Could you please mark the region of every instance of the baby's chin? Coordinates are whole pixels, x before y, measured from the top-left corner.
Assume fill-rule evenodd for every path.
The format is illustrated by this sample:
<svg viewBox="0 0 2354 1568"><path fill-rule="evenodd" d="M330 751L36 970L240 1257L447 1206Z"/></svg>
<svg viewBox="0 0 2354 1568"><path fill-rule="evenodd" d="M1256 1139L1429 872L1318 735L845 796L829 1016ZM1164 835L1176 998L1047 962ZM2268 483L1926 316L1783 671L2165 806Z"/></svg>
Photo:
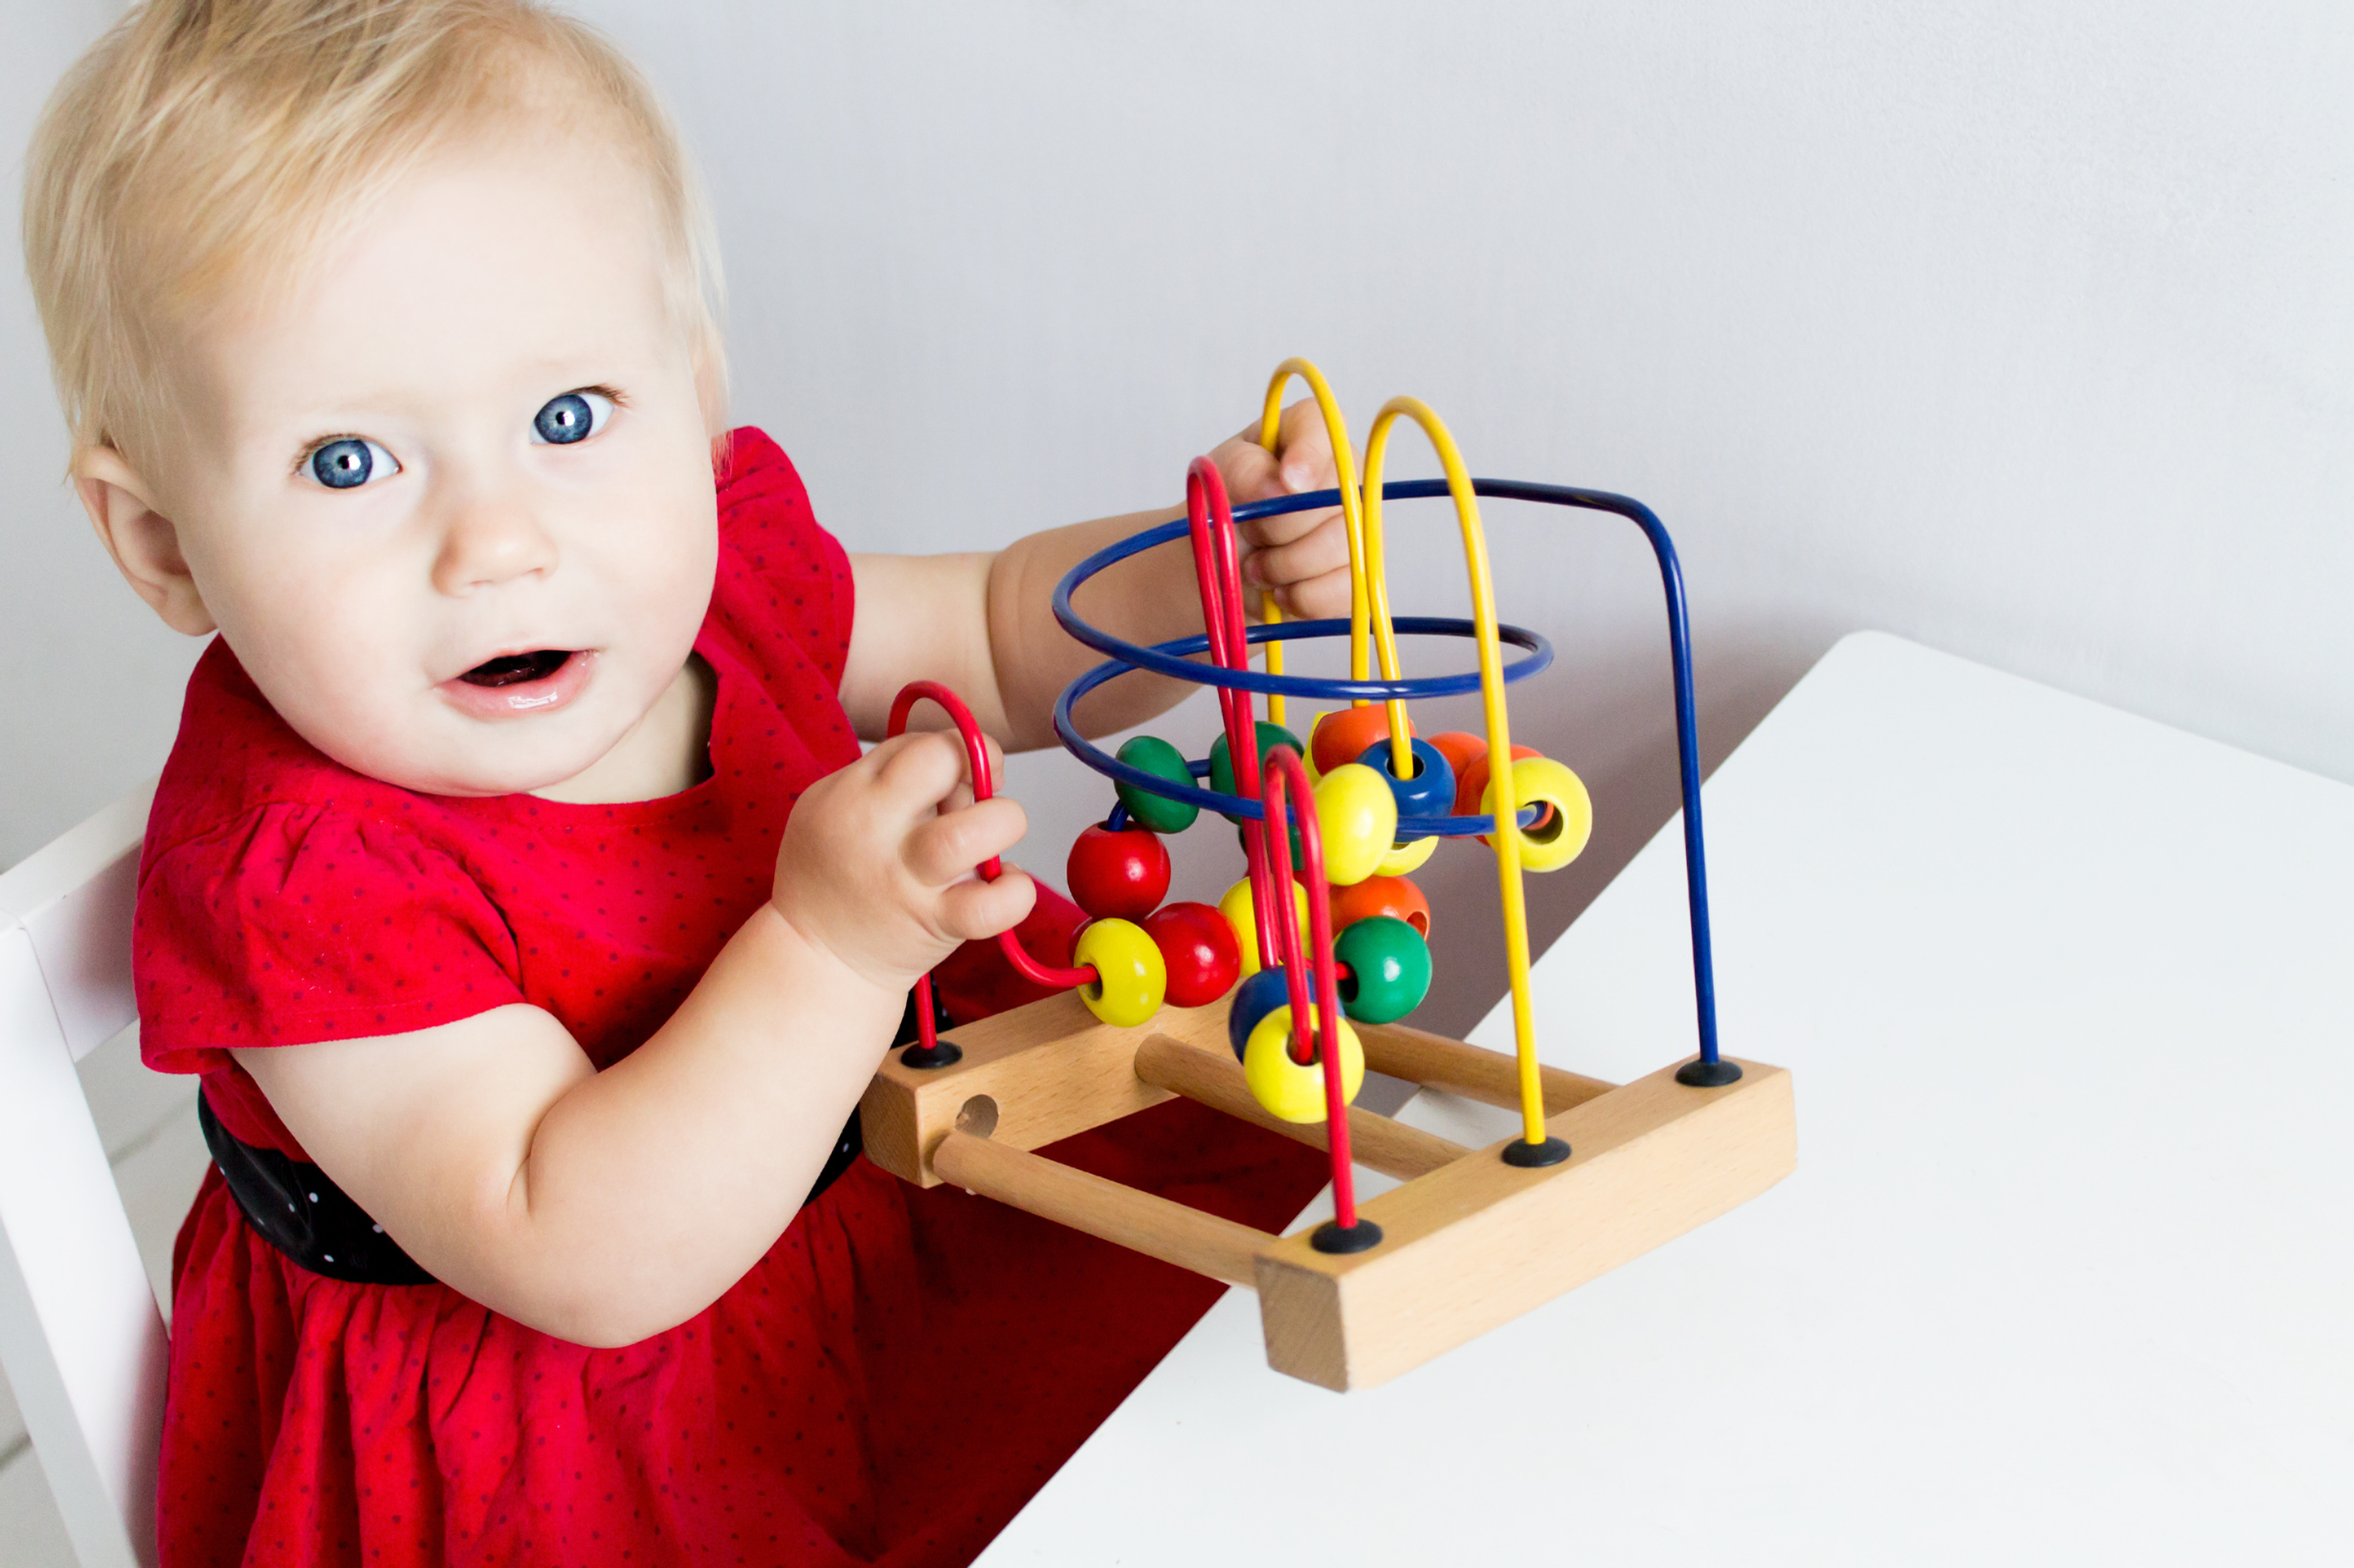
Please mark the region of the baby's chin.
<svg viewBox="0 0 2354 1568"><path fill-rule="evenodd" d="M488 724L453 716L433 716L442 721L422 725L430 737L345 733L326 738L305 737L329 757L355 772L416 793L463 799L556 792L601 762L628 730L628 724L592 724L588 714L566 713Z"/></svg>

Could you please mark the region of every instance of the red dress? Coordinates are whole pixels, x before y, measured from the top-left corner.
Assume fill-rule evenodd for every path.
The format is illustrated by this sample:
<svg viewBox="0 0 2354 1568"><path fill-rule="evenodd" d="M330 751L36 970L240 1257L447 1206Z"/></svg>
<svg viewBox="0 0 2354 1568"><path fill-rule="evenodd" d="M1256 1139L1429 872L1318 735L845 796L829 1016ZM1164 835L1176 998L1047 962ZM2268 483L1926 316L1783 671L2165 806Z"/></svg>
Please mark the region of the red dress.
<svg viewBox="0 0 2354 1568"><path fill-rule="evenodd" d="M218 1564L947 1564L974 1556L1217 1295L1217 1285L948 1188L918 1191L858 1159L718 1302L681 1326L620 1350L585 1349L514 1323L441 1285L359 1285L308 1272L255 1233L211 1170L179 1236L158 1518L166 1568ZM801 789L858 752L836 694L854 609L847 556L817 524L784 453L747 430L721 475L719 580L697 648L720 676L707 781L668 799L611 806L419 796L341 769L278 720L222 642L200 660L146 832L134 946L144 1058L159 1071L200 1072L215 1115L242 1141L303 1155L227 1048L399 1033L523 1001L561 1018L600 1068L621 1057L667 1017L767 888L783 822ZM1176 1101L1056 1147L1055 1157L1251 1224L1279 1226L1320 1184L1321 1156ZM962 1018L1031 998L1023 982L969 948L944 968L947 1005ZM1074 927L1071 906L1046 894L1025 931L1051 955Z"/></svg>

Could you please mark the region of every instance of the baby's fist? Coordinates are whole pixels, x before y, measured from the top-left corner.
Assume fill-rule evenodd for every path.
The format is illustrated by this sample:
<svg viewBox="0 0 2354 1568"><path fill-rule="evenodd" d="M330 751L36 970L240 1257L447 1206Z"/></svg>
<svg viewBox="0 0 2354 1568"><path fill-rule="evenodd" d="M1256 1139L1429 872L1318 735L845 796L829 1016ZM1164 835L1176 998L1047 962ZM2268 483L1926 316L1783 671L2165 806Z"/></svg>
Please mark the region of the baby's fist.
<svg viewBox="0 0 2354 1568"><path fill-rule="evenodd" d="M1349 609L1348 549L1342 513L1336 508L1285 514L1239 525L1245 551L1240 570L1245 584L1273 598L1287 615L1302 618L1345 617ZM1331 488L1338 484L1334 452L1321 413L1312 400L1300 400L1283 409L1274 453L1259 445L1255 423L1211 452L1233 505L1240 506L1253 501Z"/></svg>
<svg viewBox="0 0 2354 1568"><path fill-rule="evenodd" d="M1022 838L1027 820L1018 803L1004 797L972 802L961 741L950 732L921 732L887 740L863 757L809 787L788 821L777 862L771 904L797 931L880 984L902 990L964 941L988 938L1019 923L1034 903L1035 885L1010 867L993 883L980 879L977 868Z"/></svg>

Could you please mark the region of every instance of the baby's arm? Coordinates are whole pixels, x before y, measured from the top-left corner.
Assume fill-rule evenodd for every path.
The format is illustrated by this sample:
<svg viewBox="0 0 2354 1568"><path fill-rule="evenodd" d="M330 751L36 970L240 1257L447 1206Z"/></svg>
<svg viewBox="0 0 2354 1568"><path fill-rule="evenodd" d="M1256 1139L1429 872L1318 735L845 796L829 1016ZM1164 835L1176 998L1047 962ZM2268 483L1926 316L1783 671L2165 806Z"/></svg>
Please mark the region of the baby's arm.
<svg viewBox="0 0 2354 1568"><path fill-rule="evenodd" d="M307 1153L426 1270L477 1301L560 1337L589 1345L628 1344L689 1318L744 1274L789 1223L889 1043L914 980L965 939L992 936L1027 915L1035 892L1019 872L983 884L970 872L1022 835L1023 812L1010 799L970 804L958 741L937 733L894 740L810 786L791 814L777 861L772 897L737 932L678 1010L631 1055L600 1073L550 1013L517 1005L415 1034L235 1051Z"/></svg>
<svg viewBox="0 0 2354 1568"><path fill-rule="evenodd" d="M1142 529L1184 513L1173 509L1098 519L1024 537L1000 552L922 557L862 555L853 557L857 607L841 696L861 736L880 735L892 699L908 679L936 678L959 690L985 729L1017 750L1052 744L1051 709L1061 689L1101 657L1064 633L1050 612L1054 586L1077 561ZM1308 617L1348 613L1347 548L1338 511L1293 514L1243 526L1245 584L1272 594L1287 613ZM1201 631L1203 623L1189 544L1182 539L1125 561L1089 582L1077 606L1094 623L1134 642L1154 643ZM1315 406L1303 400L1285 410L1274 453L1256 444L1256 425L1211 452L1234 505L1334 485L1333 453ZM1139 674L1122 678L1087 698L1077 717L1090 735L1122 730L1165 711L1190 693L1187 684Z"/></svg>

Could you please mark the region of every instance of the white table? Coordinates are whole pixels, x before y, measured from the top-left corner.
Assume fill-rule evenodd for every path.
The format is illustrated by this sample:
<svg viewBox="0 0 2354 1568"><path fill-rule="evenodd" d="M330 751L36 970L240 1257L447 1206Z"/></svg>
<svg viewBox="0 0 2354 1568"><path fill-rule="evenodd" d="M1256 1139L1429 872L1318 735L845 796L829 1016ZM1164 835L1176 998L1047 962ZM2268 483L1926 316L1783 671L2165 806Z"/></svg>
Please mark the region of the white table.
<svg viewBox="0 0 2354 1568"><path fill-rule="evenodd" d="M1266 1370L1254 1298L1231 1292L992 1545L982 1564L1386 1563L1796 1564L2320 1563L2354 1560L2354 789L1876 633L1840 643L1722 767L1706 788L1724 1049L1794 1071L1801 1141L1798 1173L1750 1204L1380 1389L1338 1396ZM1546 1060L1620 1080L1690 1052L1692 1008L1677 824L1670 824L1536 967ZM1487 1111L1425 1093L1404 1117L1475 1140L1460 1118ZM1508 1021L1493 1014L1474 1039L1509 1049Z"/></svg>

